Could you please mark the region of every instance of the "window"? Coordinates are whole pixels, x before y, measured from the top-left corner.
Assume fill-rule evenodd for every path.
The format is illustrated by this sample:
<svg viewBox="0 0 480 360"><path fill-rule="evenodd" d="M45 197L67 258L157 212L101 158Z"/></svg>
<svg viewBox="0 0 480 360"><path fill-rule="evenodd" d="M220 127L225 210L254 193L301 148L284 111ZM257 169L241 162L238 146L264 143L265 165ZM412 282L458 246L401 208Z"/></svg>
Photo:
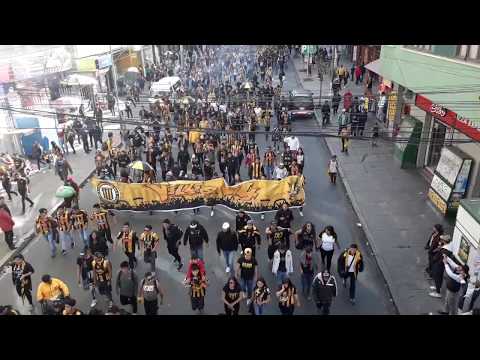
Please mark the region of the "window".
<svg viewBox="0 0 480 360"><path fill-rule="evenodd" d="M479 45L458 45L457 48L456 52L456 56L464 60L464 61L471 60L480 60L480 56Z"/></svg>
<svg viewBox="0 0 480 360"><path fill-rule="evenodd" d="M470 45L469 58L474 60L479 59L479 45Z"/></svg>

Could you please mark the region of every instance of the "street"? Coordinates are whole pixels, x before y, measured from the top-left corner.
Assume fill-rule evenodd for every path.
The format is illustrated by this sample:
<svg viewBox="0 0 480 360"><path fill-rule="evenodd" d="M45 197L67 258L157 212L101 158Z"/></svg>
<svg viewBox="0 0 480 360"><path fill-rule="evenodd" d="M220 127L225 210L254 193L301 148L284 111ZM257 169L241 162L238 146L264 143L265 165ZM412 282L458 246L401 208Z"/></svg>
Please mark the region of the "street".
<svg viewBox="0 0 480 360"><path fill-rule="evenodd" d="M326 225L332 225L337 233L341 249L347 248L351 243L356 243L364 256L365 270L358 275L357 292L357 301L354 306L349 302L348 291L343 286L336 270L336 260L340 252L336 248L331 271L337 277L338 295L331 308L331 313L335 315L384 315L396 313L384 280L368 246L362 228L357 225L359 221L349 201L341 181L335 185L331 185L325 170L331 155L322 137L300 137L300 144L305 153L306 198L303 218L295 208L293 230L297 230L307 221L314 222L318 234ZM184 211L146 215L128 213L116 215L111 235L116 235L125 221L129 222L134 231L139 235L147 223L160 235L162 221L167 218L185 229L194 217L205 227L209 235L209 247L205 249L205 260L209 285L206 291L205 306L205 314L215 315L224 313L221 291L228 278L223 257L217 254L215 244L217 232L221 230L222 223L228 221L233 229L235 222L235 212L217 205L214 217L210 217L210 208L204 207L197 216L191 211ZM22 251L25 258L35 268L35 273L32 277L34 298L36 289L42 275L47 273L64 281L70 288L72 297L77 300L77 307L85 313L89 312L91 299L90 293L77 286L76 269L76 259L80 251L81 240L76 239L76 248L66 255L50 258L48 245L44 240L37 237ZM159 308L159 315L193 315L187 290L182 283L185 276L186 266L181 271L177 271L162 239L157 264L157 271L160 285L165 294L164 304ZM263 222L258 215L252 216L262 235L262 247L257 253L260 274L265 277L267 284L272 290L276 290L275 280L268 266L266 250L265 229L273 218L274 213L267 213ZM17 295L11 281L11 275L7 271L0 279L0 304L10 304L24 315L29 313ZM79 207L90 212L94 203L98 202L98 197L88 182L81 192ZM301 88L301 84L295 71L293 63L290 61L285 72L284 91ZM319 131L320 127L314 118L294 120L293 131ZM292 280L301 294L299 251L292 246L294 273ZM295 314L302 315L316 314L316 305L300 295L301 306L295 310ZM114 280L119 269L119 263L127 259L122 250L117 248L115 252L111 251L109 258L113 263ZM279 314L278 301L273 294L271 302L267 305L265 313L270 315ZM149 268L137 252L138 266L135 271L140 279ZM263 155L267 145L263 135L256 135L256 141ZM93 158L81 162L82 171L93 170ZM181 246L180 255L186 265L190 253L187 247ZM106 299L101 297L97 307L106 310ZM246 168L241 166L241 179L248 179ZM247 307L243 300L239 314L247 314ZM118 295L114 292L114 303L119 304ZM175 143L173 150L175 159L178 150ZM143 306L139 305L139 314L144 314ZM53 187L58 185L49 182L48 187ZM40 306L36 306L37 314Z"/></svg>

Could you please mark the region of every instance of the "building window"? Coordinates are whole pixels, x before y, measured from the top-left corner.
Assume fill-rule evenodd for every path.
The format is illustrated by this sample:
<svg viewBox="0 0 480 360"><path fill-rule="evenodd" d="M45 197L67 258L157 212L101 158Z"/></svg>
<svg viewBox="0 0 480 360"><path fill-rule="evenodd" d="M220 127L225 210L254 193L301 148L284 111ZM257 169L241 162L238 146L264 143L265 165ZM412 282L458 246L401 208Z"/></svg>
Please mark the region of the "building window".
<svg viewBox="0 0 480 360"><path fill-rule="evenodd" d="M464 61L471 60L479 60L480 56L479 45L458 45L457 48L456 52L456 56L464 60Z"/></svg>
<svg viewBox="0 0 480 360"><path fill-rule="evenodd" d="M470 45L469 54L469 59L475 60L479 59L479 45Z"/></svg>

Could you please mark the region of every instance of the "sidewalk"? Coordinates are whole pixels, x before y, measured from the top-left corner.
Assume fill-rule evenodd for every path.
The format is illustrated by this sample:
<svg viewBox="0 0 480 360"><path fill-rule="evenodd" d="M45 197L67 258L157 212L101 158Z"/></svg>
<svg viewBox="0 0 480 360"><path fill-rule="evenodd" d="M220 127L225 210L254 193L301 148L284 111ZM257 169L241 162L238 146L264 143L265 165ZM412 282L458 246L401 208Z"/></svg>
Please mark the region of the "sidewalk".
<svg viewBox="0 0 480 360"><path fill-rule="evenodd" d="M430 285L425 276L426 254L424 247L432 227L436 223L442 223L449 234L452 230L452 226L446 222L445 218L435 211L426 196L429 186L416 169L409 170L401 169L393 156L394 144L382 141L378 141L378 147L372 148L369 141L351 141L348 156L341 152L340 139L327 137L325 141L330 152L338 156L339 172L355 211L359 218L373 253L389 287L394 302L401 314L427 314L442 308L443 299L435 299L428 296ZM305 82L306 73L297 71L304 68L300 58L293 61L301 82L305 89L311 90L318 94L320 84L317 78ZM356 86L350 80L347 86L354 96L363 94L363 86ZM325 77L322 88L322 93L330 97L330 78ZM374 113L370 113L366 128L371 128L376 121ZM321 119L321 112L317 110L317 121ZM350 70L351 63L341 62ZM336 119L332 119L332 125L337 125Z"/></svg>
<svg viewBox="0 0 480 360"><path fill-rule="evenodd" d="M62 200L56 197L55 193L57 189L62 183L60 179L55 173L54 168L50 169L46 166L39 171L33 173L30 178L30 188L31 192L29 196L35 204L32 208L26 201L26 210L25 215L21 215L22 209L21 199L12 194L12 201L6 201L13 215L13 219L15 223L14 230L15 237L14 242L17 249L13 251L10 251L4 240L3 231L0 236L0 267L16 252L20 251L25 247L27 243L35 237L34 230L34 225L39 209L44 208L48 209L50 215L56 212L57 208L61 205ZM66 159L70 162L73 171L72 178L80 185L86 181L94 171L94 155L95 149L88 154L85 153L82 145L75 140L74 146L76 150L76 154L72 153L71 148L69 155L66 155ZM105 125L105 130L111 130L119 128L119 124ZM16 186L12 189L16 192ZM36 168L36 163L32 166Z"/></svg>

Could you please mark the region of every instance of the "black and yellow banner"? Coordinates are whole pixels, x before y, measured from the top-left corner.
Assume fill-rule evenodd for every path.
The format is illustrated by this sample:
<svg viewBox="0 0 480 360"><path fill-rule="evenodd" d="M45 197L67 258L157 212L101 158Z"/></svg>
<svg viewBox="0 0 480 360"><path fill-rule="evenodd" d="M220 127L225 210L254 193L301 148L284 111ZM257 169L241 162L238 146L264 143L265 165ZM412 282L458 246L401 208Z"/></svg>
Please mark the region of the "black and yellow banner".
<svg viewBox="0 0 480 360"><path fill-rule="evenodd" d="M248 212L262 212L278 210L285 203L292 207L303 206L305 200L304 183L304 176L290 176L282 180L249 180L233 186L228 186L223 177L206 181L181 180L177 181L152 184L142 183L129 184L115 181L106 181L95 178L92 181L92 185L96 191L102 206L107 209L138 211L170 211L197 208L203 206L223 205L233 210L243 209Z"/></svg>

